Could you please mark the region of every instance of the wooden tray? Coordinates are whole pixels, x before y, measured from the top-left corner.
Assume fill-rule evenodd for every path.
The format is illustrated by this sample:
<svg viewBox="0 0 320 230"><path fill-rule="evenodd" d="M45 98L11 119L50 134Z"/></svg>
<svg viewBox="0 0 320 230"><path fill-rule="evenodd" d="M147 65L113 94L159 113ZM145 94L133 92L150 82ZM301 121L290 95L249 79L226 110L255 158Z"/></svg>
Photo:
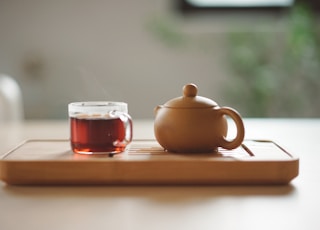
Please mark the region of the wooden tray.
<svg viewBox="0 0 320 230"><path fill-rule="evenodd" d="M8 184L23 185L60 185L64 184L71 185L94 185L98 184L109 185L144 185L148 184L159 185L197 185L234 184L287 184L298 175L299 167L299 159L293 156L272 141L245 140L240 148L230 151L221 149L217 152L213 153L181 154L165 152L155 140L137 140L132 142L126 152L111 157L106 155L88 155L74 154L70 149L69 140L28 140L6 154L0 161L0 179Z"/></svg>

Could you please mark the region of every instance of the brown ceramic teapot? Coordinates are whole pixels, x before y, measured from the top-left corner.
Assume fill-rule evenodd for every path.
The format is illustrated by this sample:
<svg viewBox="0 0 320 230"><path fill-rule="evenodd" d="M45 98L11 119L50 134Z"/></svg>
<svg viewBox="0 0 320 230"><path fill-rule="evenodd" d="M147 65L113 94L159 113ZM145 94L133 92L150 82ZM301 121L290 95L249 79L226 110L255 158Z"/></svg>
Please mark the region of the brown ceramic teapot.
<svg viewBox="0 0 320 230"><path fill-rule="evenodd" d="M183 87L183 96L171 100L162 105L155 107L155 113L154 130L155 136L160 145L166 150L170 152L183 152L187 153L192 152L196 153L205 152L213 152L219 147L227 149L234 149L241 145L244 138L244 127L242 119L238 112L231 108L227 107L220 107L213 101L205 97L197 96L197 86L193 84L188 84ZM233 119L236 125L237 131L236 137L232 140L227 140L226 138L228 126L225 116L227 116Z"/></svg>

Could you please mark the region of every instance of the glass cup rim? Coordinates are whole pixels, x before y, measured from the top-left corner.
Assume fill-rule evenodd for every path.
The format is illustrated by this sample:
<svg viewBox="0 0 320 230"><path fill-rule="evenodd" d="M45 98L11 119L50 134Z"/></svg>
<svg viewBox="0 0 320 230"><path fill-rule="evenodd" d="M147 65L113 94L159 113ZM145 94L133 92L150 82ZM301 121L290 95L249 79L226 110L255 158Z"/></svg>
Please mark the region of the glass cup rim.
<svg viewBox="0 0 320 230"><path fill-rule="evenodd" d="M100 114L104 114L111 111L119 111L127 113L128 112L127 103L123 102L113 101L84 101L80 102L72 102L68 104L68 108L69 116L73 116L81 114L90 114L95 113Z"/></svg>
<svg viewBox="0 0 320 230"><path fill-rule="evenodd" d="M109 106L116 106L120 105L125 106L128 104L124 102L112 101L79 101L77 102L73 102L69 103L69 106L82 107L93 107L98 106L96 107Z"/></svg>

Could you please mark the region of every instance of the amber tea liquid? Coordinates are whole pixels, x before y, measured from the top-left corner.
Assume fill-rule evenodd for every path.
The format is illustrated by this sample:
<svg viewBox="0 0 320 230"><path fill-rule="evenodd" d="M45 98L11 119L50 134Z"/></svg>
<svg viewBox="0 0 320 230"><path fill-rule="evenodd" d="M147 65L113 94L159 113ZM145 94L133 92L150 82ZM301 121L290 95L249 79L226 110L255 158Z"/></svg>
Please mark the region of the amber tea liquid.
<svg viewBox="0 0 320 230"><path fill-rule="evenodd" d="M126 131L123 123L120 118L89 118L91 117L84 118L70 117L71 139L71 146L73 151L77 153L93 153L104 152L117 153L125 151L126 145L121 145L121 142L125 139Z"/></svg>

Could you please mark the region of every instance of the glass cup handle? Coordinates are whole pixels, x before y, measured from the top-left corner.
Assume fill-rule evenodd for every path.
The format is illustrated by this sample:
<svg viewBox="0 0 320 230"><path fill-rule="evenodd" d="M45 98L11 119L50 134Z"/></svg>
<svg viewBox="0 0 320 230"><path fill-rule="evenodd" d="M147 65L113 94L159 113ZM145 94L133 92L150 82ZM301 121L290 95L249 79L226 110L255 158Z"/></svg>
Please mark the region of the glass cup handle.
<svg viewBox="0 0 320 230"><path fill-rule="evenodd" d="M221 109L220 107L220 112L232 118L236 125L237 130L237 134L235 138L234 139L230 141L223 137L221 144L220 142L221 147L222 147L229 150L236 148L240 146L244 139L245 131L243 121L239 113L235 110L231 108L227 107L222 107Z"/></svg>
<svg viewBox="0 0 320 230"><path fill-rule="evenodd" d="M125 133L125 137L123 140L119 140L115 141L114 146L125 146L129 144L132 140L132 136L133 124L131 116L127 113L119 111L112 111L108 114L112 117L118 117L122 121L124 128Z"/></svg>

